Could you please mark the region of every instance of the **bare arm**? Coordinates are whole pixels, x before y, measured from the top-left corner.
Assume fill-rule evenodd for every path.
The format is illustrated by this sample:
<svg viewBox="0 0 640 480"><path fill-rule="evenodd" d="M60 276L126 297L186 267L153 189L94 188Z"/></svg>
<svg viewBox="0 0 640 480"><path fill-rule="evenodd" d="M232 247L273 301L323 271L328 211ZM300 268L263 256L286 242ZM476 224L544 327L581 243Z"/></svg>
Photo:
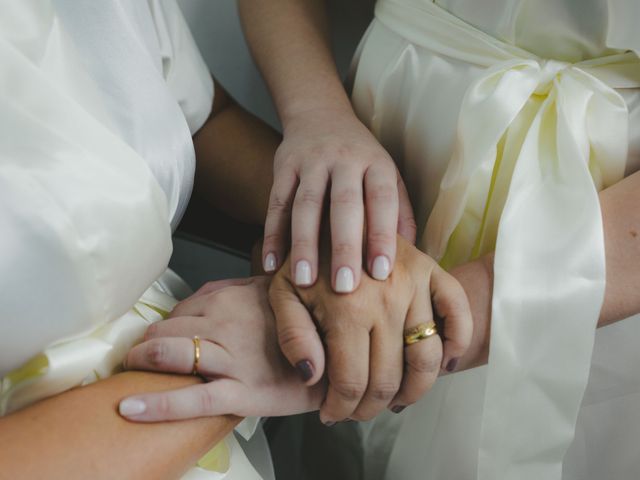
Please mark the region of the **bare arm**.
<svg viewBox="0 0 640 480"><path fill-rule="evenodd" d="M269 192L272 182L272 161L277 147L281 139L280 135L265 123L238 105L217 82L212 114L202 127L193 137L197 161L194 194L206 201L209 206L214 207L246 223L262 225L267 211Z"/></svg>
<svg viewBox="0 0 640 480"><path fill-rule="evenodd" d="M321 0L239 0L239 9L244 29L253 54L263 74L273 96L285 131L291 118L316 109L334 109L352 112L351 106L338 74L331 51L325 2Z"/></svg>
<svg viewBox="0 0 640 480"><path fill-rule="evenodd" d="M640 312L640 293L637 287L640 283L640 207L640 171L601 192L599 196L602 214L605 240L606 270L606 284L605 297L597 327L602 327L627 318ZM471 368L487 362L489 349L491 306L493 275L493 254L454 269L451 273L460 282L467 293L474 321L474 331L471 345L465 356L460 360L459 369Z"/></svg>
<svg viewBox="0 0 640 480"><path fill-rule="evenodd" d="M127 372L85 387L75 389L35 404L0 420L0 479L47 478L137 479L141 478L174 479L191 467L216 443L229 433L240 420L236 417L215 417L150 425L142 425L129 422L118 415L117 406L122 397L135 393L159 391L195 384L199 381L194 377Z"/></svg>
<svg viewBox="0 0 640 480"><path fill-rule="evenodd" d="M344 293L354 291L360 283L363 251L362 234L365 218L368 225L368 241L364 244L365 268L375 279L384 280L389 276L395 263L396 245L396 231L413 243L415 236L415 225L412 211L406 190L391 158L355 115L338 74L330 47L326 9L323 0L239 0L239 6L246 37L270 89L283 125L284 138L274 157L274 179L266 221L262 258L265 272L273 273L283 264L291 242L291 274L297 285L307 287L315 283L318 277L319 232L326 196L331 198L329 203L331 230L331 271L332 289Z"/></svg>

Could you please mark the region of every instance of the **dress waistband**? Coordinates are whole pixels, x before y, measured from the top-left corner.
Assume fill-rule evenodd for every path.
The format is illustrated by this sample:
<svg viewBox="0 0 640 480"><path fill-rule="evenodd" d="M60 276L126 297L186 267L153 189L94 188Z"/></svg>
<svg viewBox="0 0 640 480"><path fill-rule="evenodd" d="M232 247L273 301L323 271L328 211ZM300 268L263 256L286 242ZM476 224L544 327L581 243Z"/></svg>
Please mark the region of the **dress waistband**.
<svg viewBox="0 0 640 480"><path fill-rule="evenodd" d="M380 22L410 42L425 48L438 54L483 67L487 67L515 59L535 61L542 65L553 64L556 72L569 65L576 67L598 78L612 88L640 88L640 60L635 53L630 52L591 59L572 64L558 59L543 59L526 50L498 39L467 23L436 4L422 0L378 0L376 4L375 15Z"/></svg>

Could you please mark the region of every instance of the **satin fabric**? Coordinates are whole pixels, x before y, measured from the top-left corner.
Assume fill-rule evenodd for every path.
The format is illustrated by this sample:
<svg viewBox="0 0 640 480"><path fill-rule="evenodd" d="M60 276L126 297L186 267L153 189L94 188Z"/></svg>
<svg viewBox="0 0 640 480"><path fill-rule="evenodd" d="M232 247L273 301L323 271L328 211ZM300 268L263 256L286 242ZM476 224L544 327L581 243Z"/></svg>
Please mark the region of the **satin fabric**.
<svg viewBox="0 0 640 480"><path fill-rule="evenodd" d="M581 60L590 52L563 58L561 45L555 58L542 58L520 47L492 37L429 2L417 0L378 1L375 20L360 47L353 91L355 110L397 160L416 206L421 247L450 267L496 249L490 366L441 380L402 425L386 417L365 428L367 478L379 478L386 467L385 459L392 453L386 478L560 478L588 377L595 327L604 292L604 249L597 191L621 179L627 166L629 103L634 106L640 84L640 64L636 56L604 47L600 59ZM586 464L584 451L572 460ZM628 471L634 464L628 462L615 471ZM398 432L395 446L389 440Z"/></svg>
<svg viewBox="0 0 640 480"><path fill-rule="evenodd" d="M0 416L41 399L116 373L129 348L140 340L149 323L161 319L188 290L176 275L165 270L171 254L171 227L178 222L192 189L194 157L191 133L197 131L210 114L214 85L175 1L128 2L124 1L9 0L0 2L0 204L0 252ZM187 478L242 480L260 479L232 433L189 472ZM258 419L244 421L237 430L248 439L256 430ZM258 434L259 448L269 451L263 434Z"/></svg>
<svg viewBox="0 0 640 480"><path fill-rule="evenodd" d="M175 2L87 2L35 0L0 2L0 101L4 105L0 114L0 200L4 206L0 219L2 239L0 306L0 374L12 370L56 340L82 333L103 321L112 320L124 314L167 265L171 251L170 222L177 223L190 193L193 176L194 152L188 123L196 130L208 116L212 105L213 83Z"/></svg>
<svg viewBox="0 0 640 480"><path fill-rule="evenodd" d="M91 332L73 339L57 342L19 368L0 378L0 417L43 399L76 387L90 384L122 370L122 363L128 352L134 345L141 341L148 326L165 318L177 303L176 299L188 296L191 292L184 282L170 270L166 270L161 277L148 288L130 311L116 320L99 325ZM232 433L214 447L192 468L181 478L192 480L261 480L262 478L252 466L235 437ZM248 441L254 436L259 422L258 418L246 418L235 430ZM260 444L266 440L259 438Z"/></svg>

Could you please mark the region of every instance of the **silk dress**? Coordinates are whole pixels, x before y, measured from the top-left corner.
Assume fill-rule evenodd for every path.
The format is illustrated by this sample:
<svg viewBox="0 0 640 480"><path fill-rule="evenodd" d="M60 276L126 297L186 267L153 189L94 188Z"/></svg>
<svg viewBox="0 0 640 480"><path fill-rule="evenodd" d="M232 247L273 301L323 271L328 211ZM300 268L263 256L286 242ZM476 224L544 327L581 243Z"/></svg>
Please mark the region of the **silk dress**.
<svg viewBox="0 0 640 480"><path fill-rule="evenodd" d="M166 316L179 299L189 295L189 288L167 266L172 249L171 234L183 214L191 193L195 163L192 136L209 117L213 98L213 81L175 1L0 0L0 255L0 416L44 398L117 373L129 349L141 339L148 325ZM246 480L262 478L249 462L233 433L210 451L184 478ZM248 439L256 431L256 420L248 420L237 431ZM263 433L258 431L262 444L252 448L268 452Z"/></svg>
<svg viewBox="0 0 640 480"><path fill-rule="evenodd" d="M362 427L365 479L599 480L640 478L637 446L640 440L640 319L631 318L595 331L605 287L604 241L597 193L640 168L640 42L640 1L620 0L378 0L374 18L355 55L352 80L352 101L357 114L394 158L407 185L418 223L418 246L449 268L495 250L495 271L489 365L441 378L423 399L400 415L386 414Z"/></svg>

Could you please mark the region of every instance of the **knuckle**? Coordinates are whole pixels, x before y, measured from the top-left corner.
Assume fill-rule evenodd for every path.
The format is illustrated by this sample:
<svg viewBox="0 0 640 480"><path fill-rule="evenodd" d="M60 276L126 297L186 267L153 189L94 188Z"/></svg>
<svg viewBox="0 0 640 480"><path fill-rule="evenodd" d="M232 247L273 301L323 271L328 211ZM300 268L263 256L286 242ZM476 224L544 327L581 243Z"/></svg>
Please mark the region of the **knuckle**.
<svg viewBox="0 0 640 480"><path fill-rule="evenodd" d="M357 205L362 204L362 196L360 190L355 188L345 188L335 191L333 191L331 197L331 205Z"/></svg>
<svg viewBox="0 0 640 480"><path fill-rule="evenodd" d="M166 345L162 342L152 342L149 346L146 353L147 361L151 366L160 368L166 366L167 359L168 355L168 349Z"/></svg>
<svg viewBox="0 0 640 480"><path fill-rule="evenodd" d="M433 373L438 371L440 366L440 359L438 355L432 354L424 354L422 355L415 355L409 356L406 361L409 368L418 373L423 374Z"/></svg>
<svg viewBox="0 0 640 480"><path fill-rule="evenodd" d="M215 404L214 394L208 388L200 389L199 400L200 407L202 413L205 414L212 412Z"/></svg>
<svg viewBox="0 0 640 480"><path fill-rule="evenodd" d="M323 198L321 194L316 190L311 188L301 188L298 192L296 198L296 202L300 205L311 207L315 207L320 208L323 202Z"/></svg>
<svg viewBox="0 0 640 480"><path fill-rule="evenodd" d="M377 230L379 229L374 230L372 229L368 234L368 238L370 243L386 245L392 245L396 238L395 231L391 232L387 230Z"/></svg>
<svg viewBox="0 0 640 480"><path fill-rule="evenodd" d="M337 242L332 244L332 251L333 255L342 256L350 256L355 253L357 248L354 244L346 242Z"/></svg>
<svg viewBox="0 0 640 480"><path fill-rule="evenodd" d="M278 330L278 341L280 346L283 351L288 351L297 349L303 347L308 337L309 332L306 328L289 326L290 327L285 327Z"/></svg>
<svg viewBox="0 0 640 480"><path fill-rule="evenodd" d="M393 184L385 183L377 183L372 185L367 186L367 195L369 198L371 200L383 202L391 202L397 199L397 186Z"/></svg>
<svg viewBox="0 0 640 480"><path fill-rule="evenodd" d="M368 393L374 400L388 402L395 396L399 388L399 384L392 382L380 382L382 383L377 383L371 386Z"/></svg>
<svg viewBox="0 0 640 480"><path fill-rule="evenodd" d="M286 214L290 212L291 206L288 198L282 196L274 192L271 197L269 202L268 211L268 215L273 215Z"/></svg>
<svg viewBox="0 0 640 480"><path fill-rule="evenodd" d="M173 412L172 405L167 395L159 395L157 399L155 407L158 415L163 418L168 418Z"/></svg>
<svg viewBox="0 0 640 480"><path fill-rule="evenodd" d="M292 250L296 250L298 251L310 249L314 249L314 242L310 239L303 235L297 234L295 238L292 239Z"/></svg>
<svg viewBox="0 0 640 480"><path fill-rule="evenodd" d="M361 382L355 381L338 380L337 382L332 382L332 386L336 393L343 399L347 401L355 401L360 399L364 394L366 388L365 384Z"/></svg>
<svg viewBox="0 0 640 480"><path fill-rule="evenodd" d="M271 245L275 245L281 243L282 237L281 233L277 233L273 232L275 233L265 233L264 240L264 248L262 249L269 249Z"/></svg>

